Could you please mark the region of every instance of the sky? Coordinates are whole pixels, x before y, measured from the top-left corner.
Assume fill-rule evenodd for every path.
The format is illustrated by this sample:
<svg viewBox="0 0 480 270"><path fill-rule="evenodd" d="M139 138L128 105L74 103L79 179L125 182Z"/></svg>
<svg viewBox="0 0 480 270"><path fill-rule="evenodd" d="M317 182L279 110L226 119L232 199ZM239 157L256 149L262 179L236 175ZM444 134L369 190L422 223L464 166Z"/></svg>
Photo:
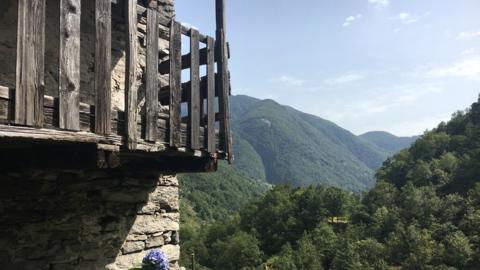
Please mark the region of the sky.
<svg viewBox="0 0 480 270"><path fill-rule="evenodd" d="M436 126L439 122L448 120L454 112L465 109L477 100L480 90L480 0L242 0L227 0L227 33L231 48L230 68L232 79L232 91L234 95L242 94L264 99L272 99L280 103L334 122L356 134L380 130L400 136L418 135ZM202 33L215 36L215 0L176 0L177 19L198 28Z"/></svg>

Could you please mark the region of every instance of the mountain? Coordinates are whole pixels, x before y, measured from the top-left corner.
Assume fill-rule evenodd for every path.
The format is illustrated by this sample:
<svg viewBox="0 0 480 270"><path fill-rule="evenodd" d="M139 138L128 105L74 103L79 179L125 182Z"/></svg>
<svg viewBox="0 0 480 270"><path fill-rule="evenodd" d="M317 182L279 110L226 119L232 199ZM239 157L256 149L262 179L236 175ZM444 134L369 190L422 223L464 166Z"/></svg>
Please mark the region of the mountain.
<svg viewBox="0 0 480 270"><path fill-rule="evenodd" d="M450 121L440 123L437 128L426 132L411 145L387 160L377 172L375 186L361 196L337 188L320 185L305 187L295 187L280 185L273 187L260 198L250 203L229 219L222 220L198 230L182 243L197 254L196 261L204 269L220 270L233 269L323 269L327 270L402 269L478 270L480 263L480 99L467 110L455 113Z"/></svg>
<svg viewBox="0 0 480 270"><path fill-rule="evenodd" d="M315 116L301 112L290 107L281 105L271 100L260 100L246 96L232 96L231 101L231 117L234 136L236 161L234 166L251 178L265 180L272 184L287 183L297 186L306 186L312 184L323 184L339 187L346 190L355 191L365 190L372 187L374 173L390 155L390 152L366 140L359 137L331 122Z"/></svg>
<svg viewBox="0 0 480 270"><path fill-rule="evenodd" d="M375 131L371 132L368 132L359 136L360 137L382 149L387 152L391 155L397 154L400 150L410 147L419 137L418 136L406 137L398 137L394 135L387 132L379 131Z"/></svg>

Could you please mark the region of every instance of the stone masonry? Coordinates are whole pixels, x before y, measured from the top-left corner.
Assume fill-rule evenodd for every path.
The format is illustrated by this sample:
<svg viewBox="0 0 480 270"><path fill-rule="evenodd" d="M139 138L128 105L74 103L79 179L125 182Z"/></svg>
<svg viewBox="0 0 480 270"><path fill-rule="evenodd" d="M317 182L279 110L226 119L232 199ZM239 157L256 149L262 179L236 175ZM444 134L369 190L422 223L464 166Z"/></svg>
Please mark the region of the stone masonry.
<svg viewBox="0 0 480 270"><path fill-rule="evenodd" d="M103 269L120 270L127 269L140 262L145 253L152 249L161 249L168 255L172 269L177 269L180 250L179 243L179 217L178 184L175 176L117 170L101 171L54 171L50 170L0 174L0 254L0 269L5 270L33 269L38 270L76 269L85 270ZM1 0L0 5L0 86L15 87L17 0ZM123 0L117 0L112 9L112 108L124 110L125 61L125 28L123 14ZM94 0L82 1L81 44L81 83L80 96L81 102L93 104L94 96ZM46 0L45 90L47 95L58 96L59 12L59 0ZM142 109L144 92L145 50L145 17L138 17L138 65L137 84L139 91L139 110ZM168 59L168 29L160 29L159 49L161 61ZM158 0L160 12L170 18L175 17L174 0ZM159 83L163 86L168 85L168 75L159 76ZM145 5L145 0L138 0L139 5Z"/></svg>
<svg viewBox="0 0 480 270"><path fill-rule="evenodd" d="M15 87L16 60L17 0L1 0L0 6L0 86ZM118 4L112 4L112 76L111 80L112 90L112 108L124 111L124 100L126 55L125 50L126 45L125 24L123 14L124 0L117 0ZM80 101L93 105L95 96L94 87L94 53L95 49L94 0L82 1L81 18L81 76ZM58 97L59 23L59 14L60 0L46 0L46 21L45 32L46 36L45 57L45 91L47 95ZM138 21L138 39L137 84L139 95L139 102L140 110L143 103L145 89L144 78L146 63L146 16L141 16ZM160 49L159 61L167 60L169 51L168 30L160 26L159 50ZM172 19L175 15L174 6L174 0L158 0L159 9L162 15ZM169 82L169 76L158 74L160 86L166 86ZM138 0L138 4L144 6L146 1Z"/></svg>
<svg viewBox="0 0 480 270"><path fill-rule="evenodd" d="M165 252L170 260L172 269L177 269L180 249L179 244L179 213L178 182L175 176L159 175L134 175L121 171L37 171L33 172L2 174L0 178L2 185L0 194L0 269L5 270L33 269L38 270L75 269L90 270L99 269L120 270L127 269L140 262L147 251L151 249L159 249Z"/></svg>

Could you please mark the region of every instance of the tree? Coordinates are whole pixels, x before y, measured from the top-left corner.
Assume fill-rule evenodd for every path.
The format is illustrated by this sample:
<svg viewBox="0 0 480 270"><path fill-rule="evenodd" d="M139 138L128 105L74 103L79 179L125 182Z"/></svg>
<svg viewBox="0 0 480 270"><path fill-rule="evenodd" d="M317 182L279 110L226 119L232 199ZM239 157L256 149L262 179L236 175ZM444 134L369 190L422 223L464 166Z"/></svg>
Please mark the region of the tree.
<svg viewBox="0 0 480 270"><path fill-rule="evenodd" d="M472 248L468 239L461 231L455 231L447 236L444 241L445 250L444 257L445 261L448 265L457 267L463 269L469 262L472 258L473 252Z"/></svg>
<svg viewBox="0 0 480 270"><path fill-rule="evenodd" d="M388 265L385 260L386 256L386 250L385 246L374 239L370 238L366 238L368 239L358 241L355 245L358 253L360 257L361 264L363 265L364 269L381 270L388 270Z"/></svg>
<svg viewBox="0 0 480 270"><path fill-rule="evenodd" d="M344 239L338 247L337 251L332 263L332 270L362 270L364 269L360 261L360 257L352 243L345 239Z"/></svg>
<svg viewBox="0 0 480 270"><path fill-rule="evenodd" d="M219 241L214 244L213 248L216 252L215 269L225 270L236 269L254 269L262 263L263 254L259 247L259 241L254 237L244 232L239 231L225 241Z"/></svg>

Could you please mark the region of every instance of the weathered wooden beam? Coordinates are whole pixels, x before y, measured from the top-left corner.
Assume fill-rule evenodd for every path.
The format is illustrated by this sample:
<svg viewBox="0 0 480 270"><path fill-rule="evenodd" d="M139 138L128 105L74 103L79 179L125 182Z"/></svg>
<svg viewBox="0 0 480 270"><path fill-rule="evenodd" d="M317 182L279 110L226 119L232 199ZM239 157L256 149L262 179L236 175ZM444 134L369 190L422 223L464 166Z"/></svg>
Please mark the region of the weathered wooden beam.
<svg viewBox="0 0 480 270"><path fill-rule="evenodd" d="M182 69L189 69L191 66L190 60L191 56L189 52L188 54L182 55ZM202 65L206 65L207 63L207 48L205 47L206 48L201 48L199 52L200 60L199 64ZM170 66L169 60L168 60L161 62L159 65L159 72L162 74L168 74L169 70L169 64ZM214 57L215 62L221 61L222 57L216 50L215 53L215 59ZM206 37L209 38L211 37Z"/></svg>
<svg viewBox="0 0 480 270"><path fill-rule="evenodd" d="M152 155L139 155L134 152L127 153L121 152L121 156L120 160L122 168L131 169L137 171L147 172L156 171L161 171L165 173L184 173L207 172L212 172L216 171L218 162L216 158L212 157L187 157L175 155L176 156Z"/></svg>
<svg viewBox="0 0 480 270"><path fill-rule="evenodd" d="M14 120L14 111L15 89L0 86L0 130L6 129L5 137L12 136L16 136L16 134L23 134L22 138L34 140L58 140L78 142L97 142L105 144L114 143L125 147L126 141L121 138L125 135L124 129L125 125L124 121L125 117L124 113L121 111L112 110L112 134L106 136L94 134L95 118L94 114L95 110L94 106L80 102L80 128L81 132L75 132L63 130L58 130L58 98L47 96L44 97L44 128L40 129L12 126L7 125ZM160 139L155 143L151 143L138 138L136 150L140 151L155 152L161 152L168 148L169 123L170 119L169 115L164 113L159 113L157 124L157 133ZM182 150L187 144L187 123L187 118L180 122L180 136L179 145L173 152ZM145 119L137 116L137 132L139 135L144 128ZM200 127L200 144L204 145L205 141L204 134L206 134L205 128ZM219 117L217 113L216 118L218 122Z"/></svg>
<svg viewBox="0 0 480 270"><path fill-rule="evenodd" d="M59 125L61 129L73 130L76 131L80 130L79 110L80 80L80 34L81 6L81 0L60 0L60 19L59 74Z"/></svg>
<svg viewBox="0 0 480 270"><path fill-rule="evenodd" d="M232 141L230 130L229 107L230 84L228 64L228 51L226 38L225 7L225 0L216 0L216 21L217 29L216 31L217 49L222 57L222 60L218 62L218 71L220 78L222 91L219 94L219 111L222 116L220 123L220 142L221 148L228 156L229 163L233 162Z"/></svg>
<svg viewBox="0 0 480 270"><path fill-rule="evenodd" d="M169 110L170 116L170 132L169 136L170 140L170 147L179 147L181 142L180 123L181 125L181 91L182 93L181 84L181 25L173 20L172 19L170 28L171 32L170 33L170 89L170 106L169 104L170 112Z"/></svg>
<svg viewBox="0 0 480 270"><path fill-rule="evenodd" d="M169 71L170 61L171 60L167 60L162 62L159 64L159 72L162 74L168 74ZM182 55L182 69L189 69L191 66L191 61L190 63L191 56L190 52L189 54ZM199 57L200 57L199 61L199 65L203 65L207 64L207 50L206 48L202 48L199 52Z"/></svg>
<svg viewBox="0 0 480 270"><path fill-rule="evenodd" d="M158 19L159 25L161 25L164 27L169 28L171 24L171 19L168 18L164 16L160 12L159 15ZM190 36L191 30L193 28L183 25L182 26L180 22L181 27L180 31L182 35ZM138 4L137 9L137 14L140 15L144 16L147 11L148 10L144 7ZM199 34L199 42L206 44L207 42L207 36L202 34Z"/></svg>
<svg viewBox="0 0 480 270"><path fill-rule="evenodd" d="M190 75L190 86L188 106L188 112L189 120L188 127L189 131L188 144L191 149L200 149L199 139L200 115L200 85L199 50L198 31L193 29L191 30L190 47L190 53L191 57L190 60L191 64Z"/></svg>
<svg viewBox="0 0 480 270"><path fill-rule="evenodd" d="M43 114L44 78L44 63L45 41L45 0L18 0L17 46L16 81L15 124L24 125L40 127L43 125Z"/></svg>
<svg viewBox="0 0 480 270"><path fill-rule="evenodd" d="M189 90L191 87L191 81L189 81L181 84L181 103L188 102L188 96ZM163 104L168 104L169 102L169 98L168 94L170 89L170 86L164 86L166 87L161 88L159 95L160 102ZM207 98L207 89L208 77L204 76L200 78L200 92L201 98ZM220 92L220 83L218 74L215 74L215 96L218 96Z"/></svg>
<svg viewBox="0 0 480 270"><path fill-rule="evenodd" d="M95 12L96 30L95 53L95 89L96 93L95 104L95 132L98 134L109 134L111 131L111 2L108 0L95 0L96 2Z"/></svg>
<svg viewBox="0 0 480 270"><path fill-rule="evenodd" d="M207 42L207 49L208 53L207 62L207 140L207 148L208 152L212 153L216 152L215 121L215 67L215 46L213 38L209 38Z"/></svg>
<svg viewBox="0 0 480 270"><path fill-rule="evenodd" d="M149 6L147 9L147 25L146 30L147 39L146 48L147 49L146 56L146 94L145 98L146 102L146 125L145 140L155 142L157 138L156 129L156 124L158 105L158 62L158 25L157 0L149 0Z"/></svg>
<svg viewBox="0 0 480 270"><path fill-rule="evenodd" d="M127 19L126 36L127 36L126 51L126 64L125 97L126 99L125 104L126 108L125 119L125 126L127 142L127 148L131 150L135 150L137 146L137 104L138 90L136 82L137 49L137 11L136 13L137 5L137 0L126 0Z"/></svg>

